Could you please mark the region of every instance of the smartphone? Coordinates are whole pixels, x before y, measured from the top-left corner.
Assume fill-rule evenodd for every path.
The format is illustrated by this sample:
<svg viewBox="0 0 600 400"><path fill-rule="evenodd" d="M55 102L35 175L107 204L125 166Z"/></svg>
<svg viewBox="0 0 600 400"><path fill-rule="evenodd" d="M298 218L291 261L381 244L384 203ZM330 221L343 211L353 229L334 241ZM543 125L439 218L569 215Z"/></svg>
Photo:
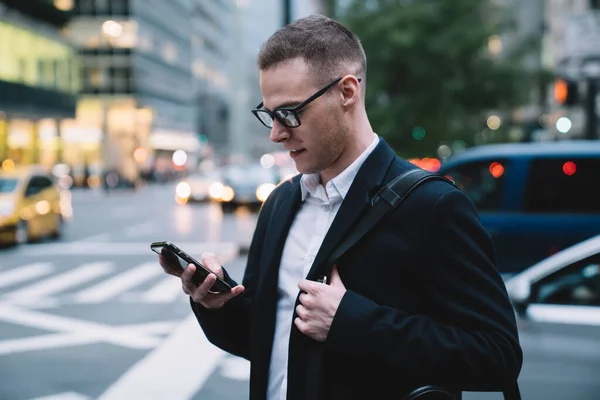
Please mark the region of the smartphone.
<svg viewBox="0 0 600 400"><path fill-rule="evenodd" d="M175 266L179 266L184 271L190 263L196 266L196 271L194 274L192 279L194 283L201 284L208 275L212 273L209 269L175 245L169 242L162 241L160 242L153 242L150 246L152 251L165 257L169 263ZM218 276L217 279L209 291L218 293L230 291L232 288L229 284Z"/></svg>

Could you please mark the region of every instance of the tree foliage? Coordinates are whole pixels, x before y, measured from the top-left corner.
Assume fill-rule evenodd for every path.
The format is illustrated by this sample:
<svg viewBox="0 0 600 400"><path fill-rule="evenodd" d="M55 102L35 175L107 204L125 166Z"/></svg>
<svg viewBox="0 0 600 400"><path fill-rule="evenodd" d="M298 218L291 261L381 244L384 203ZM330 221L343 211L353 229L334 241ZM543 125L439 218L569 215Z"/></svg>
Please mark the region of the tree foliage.
<svg viewBox="0 0 600 400"><path fill-rule="evenodd" d="M440 142L458 140L472 143L474 134L485 128L487 113L491 110L507 111L526 102L532 87L532 75L522 67L518 59L522 52L515 52L515 56L492 57L488 49L489 37L499 32L502 13L488 0L357 0L338 18L360 37L366 52L368 61L366 98L368 111L374 130L383 137L403 156L419 156L434 155Z"/></svg>

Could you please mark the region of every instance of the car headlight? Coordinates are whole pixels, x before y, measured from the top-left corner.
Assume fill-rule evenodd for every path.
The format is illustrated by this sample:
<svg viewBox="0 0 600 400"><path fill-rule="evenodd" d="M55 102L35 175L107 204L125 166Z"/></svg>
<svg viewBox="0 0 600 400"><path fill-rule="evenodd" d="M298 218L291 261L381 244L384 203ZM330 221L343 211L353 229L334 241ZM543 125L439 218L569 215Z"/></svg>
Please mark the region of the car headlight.
<svg viewBox="0 0 600 400"><path fill-rule="evenodd" d="M235 195L234 189L228 186L224 186L222 196L221 194L220 200L225 202L229 202L232 201Z"/></svg>
<svg viewBox="0 0 600 400"><path fill-rule="evenodd" d="M224 185L219 182L215 182L210 185L209 190L209 196L215 200L219 200L223 194L224 190Z"/></svg>
<svg viewBox="0 0 600 400"><path fill-rule="evenodd" d="M264 183L259 186L256 191L256 196L259 201L264 202L275 188L276 187L274 184L270 183Z"/></svg>
<svg viewBox="0 0 600 400"><path fill-rule="evenodd" d="M190 185L186 182L180 182L176 187L175 192L176 190L176 194L179 198L186 199L191 195L191 189Z"/></svg>

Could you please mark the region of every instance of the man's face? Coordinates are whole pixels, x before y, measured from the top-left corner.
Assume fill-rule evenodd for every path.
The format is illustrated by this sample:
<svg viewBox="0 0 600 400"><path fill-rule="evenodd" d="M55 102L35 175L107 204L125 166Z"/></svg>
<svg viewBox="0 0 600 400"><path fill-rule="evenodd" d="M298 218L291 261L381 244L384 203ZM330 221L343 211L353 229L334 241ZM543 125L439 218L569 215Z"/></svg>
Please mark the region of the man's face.
<svg viewBox="0 0 600 400"><path fill-rule="evenodd" d="M271 141L282 144L294 160L298 171L304 174L321 172L331 167L343 151L349 135L343 112L342 101L339 85L334 85L328 93L316 99L301 110L299 114L301 125L295 128L289 128L282 125L279 121L275 120L270 135ZM291 108L303 102L321 88L316 86L312 80L309 66L302 59L298 58L283 62L260 73L260 85L264 102L264 108L271 111L284 107ZM332 75L331 80L338 78Z"/></svg>

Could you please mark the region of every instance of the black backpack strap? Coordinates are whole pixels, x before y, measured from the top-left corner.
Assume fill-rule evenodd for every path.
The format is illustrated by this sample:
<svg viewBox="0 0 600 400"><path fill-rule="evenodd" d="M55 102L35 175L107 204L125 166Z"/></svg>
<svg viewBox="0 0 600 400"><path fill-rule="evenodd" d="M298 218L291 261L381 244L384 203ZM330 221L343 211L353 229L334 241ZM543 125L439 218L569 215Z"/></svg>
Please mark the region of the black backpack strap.
<svg viewBox="0 0 600 400"><path fill-rule="evenodd" d="M395 178L377 192L371 201L371 206L366 215L361 218L359 222L340 243L328 259L325 277L328 277L336 261L353 246L369 231L373 228L382 217L392 210L397 207L421 184L429 180L442 180L453 184L453 182L440 175L417 168L404 172Z"/></svg>

